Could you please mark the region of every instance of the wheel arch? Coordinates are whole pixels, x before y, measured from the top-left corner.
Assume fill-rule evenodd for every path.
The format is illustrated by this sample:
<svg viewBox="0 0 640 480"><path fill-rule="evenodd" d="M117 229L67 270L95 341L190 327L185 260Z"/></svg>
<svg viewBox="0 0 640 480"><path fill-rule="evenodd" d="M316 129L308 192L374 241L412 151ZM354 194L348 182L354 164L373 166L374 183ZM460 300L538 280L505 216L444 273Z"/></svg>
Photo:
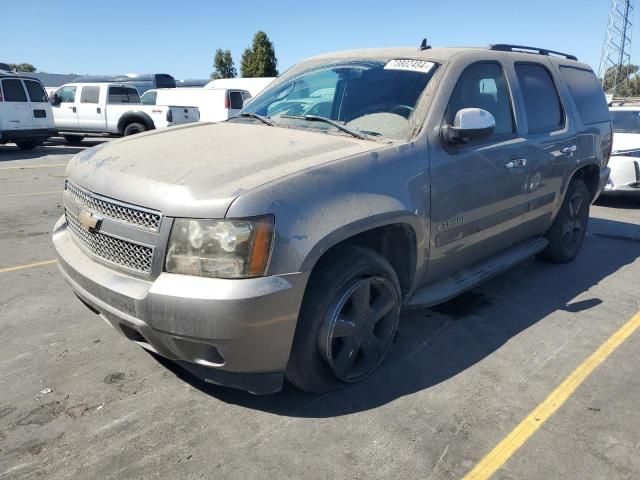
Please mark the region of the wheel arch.
<svg viewBox="0 0 640 480"><path fill-rule="evenodd" d="M117 128L120 135L123 135L125 129L129 124L134 123L140 123L144 124L147 130L155 130L155 125L152 119L146 112L134 110L135 111L130 111L121 116L118 122Z"/></svg>

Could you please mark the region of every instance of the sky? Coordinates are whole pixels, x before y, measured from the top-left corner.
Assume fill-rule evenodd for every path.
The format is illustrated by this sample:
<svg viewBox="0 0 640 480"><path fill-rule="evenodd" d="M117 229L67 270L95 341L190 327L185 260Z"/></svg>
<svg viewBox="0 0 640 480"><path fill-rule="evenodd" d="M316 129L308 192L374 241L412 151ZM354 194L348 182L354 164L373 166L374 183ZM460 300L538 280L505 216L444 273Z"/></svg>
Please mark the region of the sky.
<svg viewBox="0 0 640 480"><path fill-rule="evenodd" d="M93 1L58 0L54 2L37 0L21 1L0 0L0 46L0 63L31 63L40 71L52 73L97 74L143 73L170 73L177 79L209 77L216 48L230 49L238 69L243 49L250 45L255 32L263 29L274 43L280 72L309 56L325 52L357 48L400 46L418 46L425 36L433 46L482 46L494 43L507 43L529 45L567 52L592 65L597 72L607 23L610 0L486 0L395 0L391 1L325 0L321 2L290 0L232 2L176 0ZM640 47L635 53L632 47L632 61L640 58Z"/></svg>

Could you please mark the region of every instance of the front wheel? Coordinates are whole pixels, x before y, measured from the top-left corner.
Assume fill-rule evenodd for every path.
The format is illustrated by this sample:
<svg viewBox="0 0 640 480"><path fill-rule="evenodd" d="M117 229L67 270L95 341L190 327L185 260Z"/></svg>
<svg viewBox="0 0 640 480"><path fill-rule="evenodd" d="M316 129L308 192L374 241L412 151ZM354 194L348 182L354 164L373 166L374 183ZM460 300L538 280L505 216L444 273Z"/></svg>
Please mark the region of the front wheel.
<svg viewBox="0 0 640 480"><path fill-rule="evenodd" d="M289 381L302 390L313 393L324 393L349 383L355 383L370 375L383 360L390 348L396 333L400 313L401 297L399 282L394 270L386 259L370 249L345 244L328 255L313 273L302 306L286 375Z"/></svg>
<svg viewBox="0 0 640 480"><path fill-rule="evenodd" d="M127 125L123 133L124 136L129 136L135 134L141 133L146 131L147 129L145 125L140 123L135 122Z"/></svg>
<svg viewBox="0 0 640 480"><path fill-rule="evenodd" d="M562 205L551 227L545 235L549 243L547 247L539 256L543 259L555 263L566 263L572 261L581 249L588 225L591 196L585 183L579 179L575 179L570 182Z"/></svg>

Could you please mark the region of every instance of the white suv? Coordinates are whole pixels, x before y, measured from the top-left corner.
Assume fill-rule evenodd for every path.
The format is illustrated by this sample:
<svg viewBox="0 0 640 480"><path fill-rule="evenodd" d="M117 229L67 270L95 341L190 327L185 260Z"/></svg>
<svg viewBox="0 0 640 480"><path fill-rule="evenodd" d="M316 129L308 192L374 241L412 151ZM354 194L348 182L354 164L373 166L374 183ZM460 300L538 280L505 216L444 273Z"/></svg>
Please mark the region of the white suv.
<svg viewBox="0 0 640 480"><path fill-rule="evenodd" d="M11 142L15 143L21 150L30 150L40 145L51 136L57 135L54 125L53 112L46 93L41 83L37 79L20 76L0 69L0 144Z"/></svg>

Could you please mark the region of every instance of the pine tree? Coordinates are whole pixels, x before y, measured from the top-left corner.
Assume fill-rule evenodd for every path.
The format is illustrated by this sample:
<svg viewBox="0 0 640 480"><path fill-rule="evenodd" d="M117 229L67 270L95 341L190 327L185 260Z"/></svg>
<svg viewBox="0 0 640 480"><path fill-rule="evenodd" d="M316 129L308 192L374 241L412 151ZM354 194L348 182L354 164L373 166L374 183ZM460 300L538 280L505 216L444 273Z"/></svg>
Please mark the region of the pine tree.
<svg viewBox="0 0 640 480"><path fill-rule="evenodd" d="M233 78L238 74L235 68L230 50L217 49L214 56L214 61L213 63L214 71L211 75L211 79Z"/></svg>
<svg viewBox="0 0 640 480"><path fill-rule="evenodd" d="M277 65L277 61L273 44L269 39L266 33L262 31L258 31L254 37L251 48L246 48L242 56L241 65L241 77L273 77L278 75Z"/></svg>

